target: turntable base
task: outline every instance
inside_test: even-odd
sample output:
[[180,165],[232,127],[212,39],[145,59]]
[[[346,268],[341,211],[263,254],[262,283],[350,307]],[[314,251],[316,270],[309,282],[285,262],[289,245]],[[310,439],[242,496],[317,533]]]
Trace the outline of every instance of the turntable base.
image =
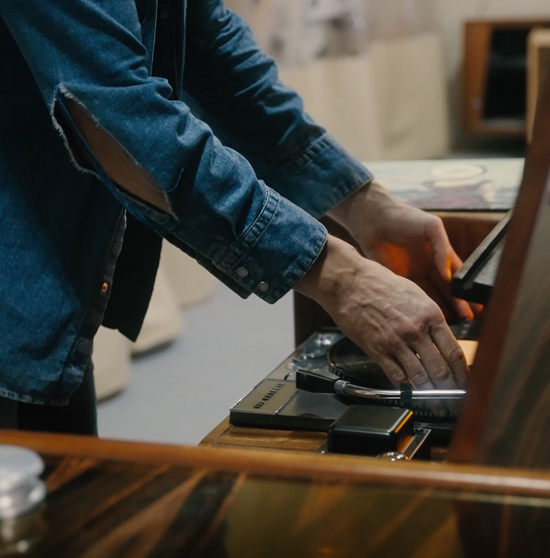
[[[326,330],[314,334],[236,404],[230,411],[230,416],[223,421],[201,441],[201,445],[228,447],[244,447],[258,449],[272,449],[305,452],[323,452],[329,426],[347,409],[350,403],[338,399],[335,395],[323,393],[311,393],[298,390],[295,385],[295,366],[298,361],[302,367],[305,360],[313,366],[328,363],[326,356],[327,349],[343,336],[336,330]],[[447,442],[433,441],[431,460],[444,460],[447,452]]]

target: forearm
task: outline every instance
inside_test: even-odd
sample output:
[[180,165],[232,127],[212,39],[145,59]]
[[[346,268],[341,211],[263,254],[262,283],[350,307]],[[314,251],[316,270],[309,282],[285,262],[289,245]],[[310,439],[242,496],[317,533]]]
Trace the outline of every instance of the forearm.
[[317,125],[304,113],[302,99],[293,91],[279,81],[277,67],[273,59],[261,52],[247,23],[242,18],[223,6],[222,0],[204,0],[200,2],[191,2],[188,9],[188,33],[186,45],[186,62],[184,80],[184,90],[196,104],[201,116],[224,142],[239,151],[252,162],[255,169],[263,177],[268,177],[272,172],[325,133],[322,127]]
[[387,212],[391,212],[392,208],[400,207],[404,204],[392,195],[378,182],[374,178],[370,181],[328,212],[327,215],[343,227],[356,239],[364,235],[370,230],[374,231],[381,218],[387,218]]
[[[195,117],[184,103],[170,99],[170,90],[165,81],[149,74],[145,49],[141,41],[140,24],[132,2],[88,1],[56,2],[47,0],[7,1],[0,3],[0,15],[24,56],[46,103],[52,123],[64,139],[68,157],[101,180],[121,204],[143,222],[190,254],[243,297],[255,292],[266,301],[273,302],[288,292],[307,270],[324,244],[326,232],[323,226],[276,193],[258,178],[248,161],[240,154],[223,146],[206,124]],[[88,26],[88,21],[96,21],[98,25]]]
[[273,60],[261,52],[244,20],[223,7],[221,0],[206,0],[190,4],[188,15],[188,26],[190,33],[187,44],[184,89],[194,110],[207,122],[222,141],[244,155],[251,163],[259,177],[283,196],[317,218],[339,203],[372,177],[370,173],[305,113],[302,100],[296,93],[279,81],[277,68]]

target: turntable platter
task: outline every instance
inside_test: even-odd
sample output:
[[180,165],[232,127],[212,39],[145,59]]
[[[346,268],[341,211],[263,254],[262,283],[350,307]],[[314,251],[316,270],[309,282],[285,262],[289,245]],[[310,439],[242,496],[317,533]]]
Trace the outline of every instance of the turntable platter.
[[[343,338],[332,346],[328,352],[328,360],[332,370],[336,374],[347,381],[366,387],[376,389],[392,389],[395,387],[388,378],[379,364],[370,358],[367,354],[348,338]],[[473,364],[477,348],[478,342],[473,340],[458,340],[459,344],[462,348],[469,366]]]
[[328,357],[329,363],[334,373],[347,381],[366,387],[376,389],[394,389],[395,387],[388,378],[379,364],[373,360],[360,348],[352,341],[348,338],[344,337],[330,348],[328,352]]
[[[328,362],[333,373],[350,383],[373,389],[396,389],[379,364],[371,358],[349,338],[344,337],[331,346],[327,353]],[[462,347],[469,365],[472,364],[477,347],[477,340],[479,329],[479,321],[463,320],[449,327]],[[450,419],[435,417],[426,404],[416,403],[411,404],[396,400],[386,400],[375,403],[384,405],[403,406],[413,409],[416,415],[428,417],[436,421]],[[355,401],[360,404],[366,401]]]
[[[379,364],[374,361],[361,349],[348,338],[344,337],[333,345],[328,351],[327,356],[332,372],[344,380],[371,389],[396,389],[388,378]],[[389,399],[371,400],[349,397],[357,404],[371,404],[407,408],[413,410],[417,418],[425,417],[438,422],[451,420],[450,416],[444,417],[436,417],[424,402],[411,402],[398,399]]]
[[[366,387],[376,389],[391,389],[395,387],[387,377],[379,364],[372,359],[361,349],[348,338],[344,337],[327,350],[328,361],[333,372],[345,380]],[[477,348],[480,325],[480,321],[463,320],[449,326],[464,351],[468,365],[472,366]]]

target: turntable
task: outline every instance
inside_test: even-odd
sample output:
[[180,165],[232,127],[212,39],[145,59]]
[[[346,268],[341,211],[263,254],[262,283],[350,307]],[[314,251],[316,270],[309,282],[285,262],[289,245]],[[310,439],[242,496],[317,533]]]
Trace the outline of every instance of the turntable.
[[[312,335],[260,383],[230,409],[230,423],[239,426],[275,428],[283,429],[328,431],[333,425],[350,407],[358,405],[383,407],[394,409],[412,411],[411,423],[415,430],[430,429],[435,440],[448,440],[454,428],[455,417],[450,415],[443,417],[435,416],[424,401],[416,401],[415,394],[421,393],[412,390],[409,385],[396,390],[379,365],[368,356],[337,329],[325,329]],[[456,338],[463,340],[476,340],[480,322],[466,320],[450,327]],[[462,398],[464,392],[452,394],[449,398]],[[396,413],[397,418],[403,413]]]

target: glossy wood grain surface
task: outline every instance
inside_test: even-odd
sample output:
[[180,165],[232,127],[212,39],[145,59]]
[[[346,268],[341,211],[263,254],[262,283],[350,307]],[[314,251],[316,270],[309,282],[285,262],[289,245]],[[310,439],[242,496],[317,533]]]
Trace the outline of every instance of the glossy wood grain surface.
[[[507,471],[480,467],[383,462],[373,459],[263,451],[181,447],[117,442],[65,436],[1,432],[0,443],[16,443],[39,451],[48,465],[44,476],[49,493],[45,505],[20,523],[19,537],[34,536],[35,542],[27,556],[70,558],[231,557],[346,557],[364,556],[405,557],[516,556],[517,547],[508,545],[505,553],[492,553],[516,528],[506,524],[506,515],[511,507],[521,521],[522,511],[538,509],[542,520],[547,519],[550,500],[550,475],[511,470]],[[530,546],[530,557],[550,550],[540,534],[540,524],[519,524],[538,546]],[[469,506],[483,507],[486,516],[482,523],[472,523]],[[488,547],[471,550],[470,539],[486,535]],[[9,531],[0,528],[4,544]]]
[[260,449],[272,449],[285,451],[316,452],[322,448],[327,439],[327,432],[298,430],[291,431],[262,428],[242,427],[230,425],[228,417],[201,441],[201,445],[216,447],[230,447]]
[[526,157],[521,187],[506,237],[506,242],[491,298],[483,323],[474,371],[468,381],[467,396],[464,402],[454,438],[451,453],[455,461],[528,466],[550,468],[550,454],[547,450],[547,436],[550,425],[549,365],[550,353],[550,264],[548,242],[550,235],[550,222],[548,181],[550,172],[550,80],[544,89],[534,125],[533,139]]

